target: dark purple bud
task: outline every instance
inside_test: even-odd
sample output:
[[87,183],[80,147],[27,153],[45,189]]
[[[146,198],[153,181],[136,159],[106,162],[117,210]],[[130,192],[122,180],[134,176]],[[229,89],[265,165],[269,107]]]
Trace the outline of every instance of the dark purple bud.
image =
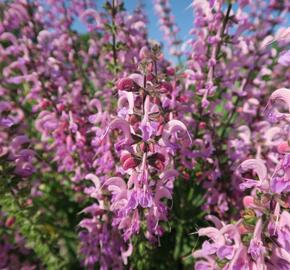
[[118,90],[125,91],[130,91],[130,90],[132,91],[134,87],[134,81],[132,79],[128,78],[123,78],[118,81],[117,86]]

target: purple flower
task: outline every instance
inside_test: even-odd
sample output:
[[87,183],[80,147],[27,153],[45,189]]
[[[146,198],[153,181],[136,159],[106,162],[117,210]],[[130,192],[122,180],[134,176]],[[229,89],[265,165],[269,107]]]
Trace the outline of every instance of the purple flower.
[[[225,225],[221,223],[217,220],[211,217],[210,216],[210,220],[213,220],[218,226],[218,228],[211,227],[203,228],[198,231],[199,236],[207,236],[210,240],[204,242],[201,249],[194,252],[193,255],[196,258],[214,258],[215,255],[221,260],[225,259],[229,261],[234,261],[237,256],[237,254],[242,247],[243,247],[238,229],[235,225],[229,224],[230,225]],[[208,267],[208,264],[203,265],[202,261],[198,261],[201,268],[199,269],[204,269],[201,267]]]
[[290,65],[290,50],[283,52],[279,57],[278,59],[278,63],[282,65],[287,67],[288,66]]
[[263,225],[261,217],[256,224],[255,229],[253,236],[253,237],[250,242],[250,245],[248,249],[248,253],[251,255],[252,259],[259,263],[260,264],[264,263],[264,255],[266,250],[261,239],[262,231],[263,228],[262,227]]
[[258,181],[253,179],[246,178],[242,178],[246,181],[245,182],[239,185],[242,190],[255,187],[260,188],[266,190],[268,189],[269,185],[267,178],[267,169],[263,161],[258,159],[250,159],[245,161],[240,165],[242,172],[247,172],[245,171],[252,170],[256,173],[258,177]]
[[[280,88],[273,92],[270,97],[270,101],[268,105],[267,112],[268,117],[270,121],[276,122],[278,120],[286,119],[284,120],[289,121],[290,121],[290,89],[284,88]],[[281,101],[285,107],[288,113],[281,112],[276,108],[278,101],[280,105]]]
[[271,190],[274,192],[280,194],[283,192],[285,192],[285,193],[290,191],[290,154],[286,154],[283,159],[277,167],[275,173],[272,177],[271,182],[270,180]]
[[277,230],[278,237],[278,241],[282,248],[289,252],[289,259],[290,257],[290,216],[289,212],[285,211],[284,210],[280,216],[280,217]]
[[162,139],[165,145],[174,149],[181,146],[187,146],[192,144],[191,136],[190,135],[185,125],[185,124],[178,120],[172,120],[168,122],[164,128],[163,134],[162,135]]

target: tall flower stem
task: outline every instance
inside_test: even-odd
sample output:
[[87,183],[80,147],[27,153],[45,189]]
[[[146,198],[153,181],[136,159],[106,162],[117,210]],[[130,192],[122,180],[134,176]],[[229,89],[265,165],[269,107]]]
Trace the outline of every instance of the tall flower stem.
[[116,26],[115,22],[116,12],[116,8],[115,1],[117,0],[112,0],[112,10],[111,14],[112,18],[112,43],[113,55],[113,59],[114,65],[117,65],[117,56],[116,39]]

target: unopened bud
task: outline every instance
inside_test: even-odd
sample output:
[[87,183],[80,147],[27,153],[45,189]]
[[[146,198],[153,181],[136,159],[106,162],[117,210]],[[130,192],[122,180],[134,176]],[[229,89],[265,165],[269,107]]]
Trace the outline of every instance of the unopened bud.
[[134,168],[138,165],[136,161],[133,157],[130,157],[126,159],[122,165],[123,165],[124,170],[128,170],[129,169]]
[[65,109],[65,105],[63,104],[57,104],[56,106],[59,112],[60,110],[60,112],[63,111]]
[[150,74],[146,75],[146,79],[147,81],[151,81],[155,78],[154,77],[152,73],[148,73]]
[[118,90],[125,91],[129,91],[133,89],[134,87],[134,81],[132,79],[128,78],[123,78],[118,81],[117,86]]
[[281,154],[289,153],[290,151],[290,147],[288,143],[286,142],[284,142],[282,143],[277,146],[277,151]]
[[161,162],[165,162],[165,156],[163,154],[159,153],[156,154],[156,159],[160,160]]
[[133,114],[134,115],[129,115],[129,120],[128,120],[130,124],[130,125],[134,125],[135,124],[139,121],[138,116]]
[[5,226],[9,228],[11,228],[14,224],[16,220],[17,219],[13,216],[9,216],[6,220],[5,222]]
[[165,166],[163,162],[159,160],[156,160],[154,166],[155,168],[161,171],[163,171],[165,167]]
[[148,151],[148,144],[144,142],[141,142],[140,145],[140,149],[143,153]]
[[200,122],[199,125],[199,129],[205,129],[206,127],[206,123],[204,122]]
[[240,106],[237,110],[238,113],[242,113],[243,112],[243,108],[241,107]]
[[150,153],[151,152],[155,152],[155,147],[154,143],[150,143],[149,146]]
[[163,93],[170,93],[174,90],[173,89],[172,85],[168,82],[162,82],[160,86],[160,92]]
[[182,176],[185,180],[189,180],[190,178],[190,177],[189,173],[185,172],[184,173],[183,171]]
[[238,229],[240,233],[240,234],[244,234],[248,232],[248,229],[242,224],[240,224],[238,228]]
[[243,204],[245,208],[250,208],[252,204],[253,205],[254,203],[254,198],[251,196],[245,196],[243,199]]
[[161,105],[161,101],[160,101],[159,97],[153,97],[152,102],[157,105]]
[[133,156],[129,153],[130,152],[124,151],[120,153],[122,154],[121,155],[120,160],[122,164],[129,158]]
[[172,76],[175,74],[175,69],[172,67],[168,67],[166,70],[167,75]]

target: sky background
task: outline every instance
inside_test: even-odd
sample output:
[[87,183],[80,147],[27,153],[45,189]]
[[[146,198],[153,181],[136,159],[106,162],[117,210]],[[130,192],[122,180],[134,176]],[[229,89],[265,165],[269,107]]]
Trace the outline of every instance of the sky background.
[[[192,1],[193,0],[171,0],[170,3],[172,11],[175,17],[175,21],[180,29],[179,37],[184,41],[190,38],[189,31],[193,24],[193,15],[192,8],[188,8]],[[152,0],[142,0],[145,4],[146,10],[146,14],[148,17],[149,22],[148,23],[149,38],[159,41],[164,43],[163,37],[163,33],[159,30],[158,19],[155,13]],[[126,10],[131,11],[135,8],[138,3],[138,0],[124,0]],[[86,27],[81,22],[77,20],[74,25],[73,28],[82,33],[86,32]],[[166,59],[171,58],[171,60],[175,60],[169,56],[168,51],[164,47]],[[97,2],[100,9],[103,4],[104,0],[100,0]]]
[[[188,33],[193,24],[193,15],[192,8],[188,8],[192,1],[193,0],[171,0],[170,3],[173,14],[175,16],[175,20],[181,31],[180,34],[180,39],[185,40],[189,38],[189,34]],[[150,38],[155,39],[161,41],[163,35],[159,29],[158,22],[158,17],[156,16],[152,2],[152,0],[146,0],[142,2],[144,2],[146,6],[146,13],[148,17],[149,23],[149,34]],[[124,0],[125,6],[129,11],[133,10],[135,6],[138,2],[138,0]]]

